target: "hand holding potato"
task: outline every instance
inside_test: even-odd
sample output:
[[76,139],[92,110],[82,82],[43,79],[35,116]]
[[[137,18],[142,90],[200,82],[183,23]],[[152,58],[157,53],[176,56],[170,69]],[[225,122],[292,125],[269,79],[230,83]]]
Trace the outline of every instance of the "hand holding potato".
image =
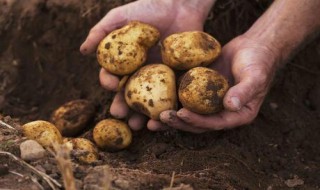
[[244,36],[241,36],[233,40],[223,47],[222,53],[216,62],[211,67],[219,71],[223,74],[228,77],[233,86],[228,90],[223,100],[225,110],[216,114],[210,115],[202,115],[194,113],[184,108],[177,111],[169,110],[161,113],[160,117],[161,121],[174,128],[195,133],[201,133],[205,131],[227,129],[232,128],[249,123],[255,118],[257,114],[270,85],[270,82],[275,71],[276,55],[269,51],[269,48]]
[[[270,84],[274,71],[274,66],[278,55],[274,55],[266,44],[260,43],[254,40],[242,37],[238,37],[225,46],[220,57],[213,67],[229,78],[230,83],[235,86],[231,87],[223,100],[223,104],[227,109],[217,115],[201,115],[193,113],[184,108],[178,111],[171,110],[165,111],[160,114],[160,119],[163,123],[152,119],[148,121],[147,127],[151,130],[161,130],[168,127],[173,127],[182,130],[198,133],[210,130],[215,130],[235,127],[250,122],[255,118]],[[180,1],[166,1],[140,0],[114,9],[107,14],[90,32],[86,40],[81,47],[81,52],[86,54],[94,51],[98,43],[109,33],[118,27],[124,25],[127,20],[139,20],[153,25],[159,29],[163,38],[171,34],[185,31],[202,30],[203,25],[208,12],[215,1],[210,0]],[[110,111],[112,115],[119,118],[123,118],[128,115],[129,109],[124,99],[123,92],[118,92],[113,101]],[[118,88],[119,78],[102,69],[100,73],[100,79],[102,86],[109,90],[115,91]],[[140,114],[134,113],[128,121],[131,128],[136,129],[140,129],[148,118]],[[157,15],[153,10],[157,10]]]
[[[129,20],[138,20],[142,22],[150,24],[159,29],[162,39],[171,34],[179,32],[196,30],[201,31],[208,13],[215,1],[210,0],[205,0],[183,1],[180,0],[174,1],[140,0],[116,8],[112,10],[98,23],[92,28],[84,43],[81,45],[80,50],[83,54],[93,53],[101,40],[112,31],[125,25]],[[126,103],[122,92],[118,92],[114,99],[110,109],[110,113],[117,118],[123,118],[127,116],[129,112],[129,109]],[[108,90],[117,91],[119,84],[119,78],[104,69],[101,69],[100,74],[100,81],[102,86]],[[130,127],[135,130],[141,129],[145,124],[148,119],[144,115],[137,113],[133,113],[128,121]],[[150,59],[154,62],[161,62],[160,49],[152,48],[148,55],[148,59]],[[147,125],[151,130],[155,130],[161,123],[150,119]],[[193,15],[192,18],[188,16]]]

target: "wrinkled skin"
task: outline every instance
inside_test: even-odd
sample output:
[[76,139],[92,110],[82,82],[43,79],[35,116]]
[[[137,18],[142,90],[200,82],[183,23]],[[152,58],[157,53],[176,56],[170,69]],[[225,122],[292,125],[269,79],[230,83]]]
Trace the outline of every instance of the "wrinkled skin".
[[[257,42],[244,34],[234,39],[224,46],[221,55],[215,63],[210,66],[216,69],[227,77],[231,83],[231,87],[224,98],[224,105],[226,109],[219,113],[211,115],[201,115],[193,113],[184,108],[177,111],[171,110],[164,111],[160,115],[160,121],[150,120],[141,114],[137,113],[131,113],[128,122],[130,127],[134,130],[139,130],[147,123],[147,127],[152,131],[164,130],[170,127],[195,133],[201,133],[206,131],[215,130],[228,129],[250,123],[256,116],[267,92],[274,74],[277,60],[277,56],[272,50],[273,48]],[[208,0],[202,1],[202,4],[208,4],[201,8],[189,1],[179,0],[171,2],[170,0],[157,1],[155,0],[140,0],[111,10],[102,20],[93,27],[84,43],[79,50],[84,54],[93,53],[100,40],[110,32],[116,28],[125,24],[130,20],[139,20],[157,27],[160,31],[162,39],[170,34],[178,32],[194,30],[202,30],[205,19],[213,2]],[[110,109],[110,113],[117,118],[123,118],[129,116],[129,109],[125,102],[122,92],[118,92],[114,98],[113,102]],[[101,69],[100,76],[101,85],[108,90],[116,91],[119,82],[119,78]],[[156,48],[148,54],[152,61],[159,60],[160,56],[160,51]],[[181,19],[185,17],[189,19]]]

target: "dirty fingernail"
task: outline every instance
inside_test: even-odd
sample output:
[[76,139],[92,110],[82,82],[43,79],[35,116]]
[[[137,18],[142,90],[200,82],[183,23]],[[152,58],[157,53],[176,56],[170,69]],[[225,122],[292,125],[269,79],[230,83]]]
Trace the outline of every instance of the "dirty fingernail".
[[178,111],[177,114],[178,117],[184,120],[187,120],[188,118],[184,112],[182,111]]
[[241,109],[241,103],[238,97],[231,97],[231,102],[234,108],[238,111]]

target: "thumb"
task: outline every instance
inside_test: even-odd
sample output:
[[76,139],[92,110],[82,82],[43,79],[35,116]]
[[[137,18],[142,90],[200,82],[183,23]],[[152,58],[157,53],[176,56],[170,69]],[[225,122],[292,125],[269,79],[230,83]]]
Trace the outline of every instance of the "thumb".
[[127,21],[122,13],[121,7],[119,7],[111,10],[91,29],[86,39],[82,44],[80,48],[80,53],[85,54],[93,53],[96,49],[100,41],[108,34],[112,31],[126,24]]
[[239,111],[242,107],[246,105],[250,102],[258,98],[259,95],[264,96],[267,91],[269,82],[268,82],[267,78],[266,73],[260,72],[256,70],[253,71],[242,74],[244,75],[237,84],[229,89],[224,98],[224,106],[227,110],[234,111]]

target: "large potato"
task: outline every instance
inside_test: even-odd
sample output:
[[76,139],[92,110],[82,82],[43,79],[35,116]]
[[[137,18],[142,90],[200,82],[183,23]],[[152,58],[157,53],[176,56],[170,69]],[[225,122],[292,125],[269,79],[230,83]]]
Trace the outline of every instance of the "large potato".
[[59,131],[53,124],[46,121],[38,120],[34,121],[24,124],[22,127],[23,134],[28,138],[36,141],[40,144],[45,147],[52,147],[52,143],[57,143],[61,144],[62,142],[62,137]]
[[93,131],[93,139],[99,148],[108,150],[113,151],[124,149],[130,145],[132,141],[132,134],[130,129],[127,124],[119,120],[113,119],[107,119],[100,121],[95,127]]
[[134,74],[130,78],[125,88],[125,99],[128,105],[133,109],[148,116],[153,119],[159,120],[159,116],[162,111],[176,109],[177,104],[176,89],[176,85],[174,72],[167,66],[163,64],[151,64],[141,68]]
[[103,67],[109,72],[118,75],[126,75],[132,73],[140,67],[142,66],[146,59],[147,51],[153,45],[159,40],[160,34],[156,28],[144,23],[136,21],[132,21],[125,26],[119,29],[112,32],[103,39],[100,43],[97,50],[97,57],[99,64]]
[[54,111],[52,115],[51,116],[51,121],[59,130],[63,136],[73,136],[77,135],[85,128],[87,124],[92,118],[95,110],[93,104],[86,100],[74,100],[69,102],[68,102],[63,105]]
[[162,57],[163,62],[167,65],[174,69],[181,70],[185,70],[193,68],[199,66],[206,66],[214,61],[219,55],[221,51],[221,46],[217,40],[208,34],[200,31],[192,31],[190,32],[185,32],[169,35],[163,42],[161,47]]
[[71,150],[80,151],[84,151],[83,155],[81,154],[76,158],[82,162],[90,164],[98,160],[98,151],[94,144],[89,140],[84,138],[75,138],[73,139],[64,139],[64,144]]
[[211,114],[220,111],[223,107],[223,98],[228,89],[228,81],[220,74],[216,71],[208,68],[202,67],[197,67],[190,70],[186,73],[183,76],[180,83],[178,92],[180,101],[183,106],[184,107],[193,112],[201,114]]

